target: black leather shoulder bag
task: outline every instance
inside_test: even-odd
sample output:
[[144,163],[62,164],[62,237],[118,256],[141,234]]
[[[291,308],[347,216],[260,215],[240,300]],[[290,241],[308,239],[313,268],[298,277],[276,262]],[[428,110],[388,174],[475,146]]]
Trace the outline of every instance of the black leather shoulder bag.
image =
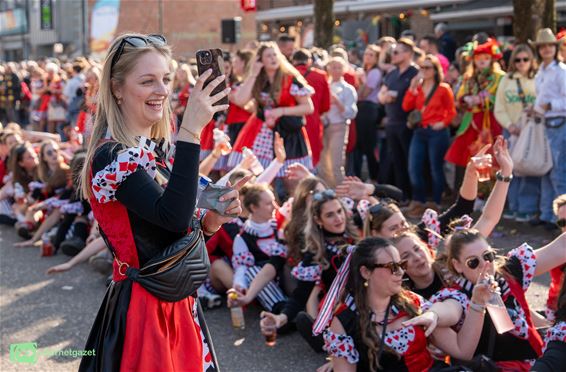
[[[210,263],[203,234],[198,219],[193,217],[192,230],[189,234],[181,238],[164,249],[162,253],[151,259],[140,269],[131,267],[126,263],[119,261],[115,254],[115,249],[111,249],[115,259],[119,266],[119,271],[130,279],[138,283],[150,293],[161,300],[169,302],[174,302],[182,300],[194,294],[207,277],[210,269]],[[100,231],[105,241],[109,244],[108,238]],[[125,273],[121,270],[126,267]]]

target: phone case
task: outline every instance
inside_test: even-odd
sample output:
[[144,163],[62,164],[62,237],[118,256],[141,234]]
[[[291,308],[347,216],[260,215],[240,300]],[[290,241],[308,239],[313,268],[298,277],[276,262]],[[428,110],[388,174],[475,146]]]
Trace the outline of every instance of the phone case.
[[221,202],[218,199],[223,195],[233,190],[232,188],[228,187],[221,186],[213,184],[208,184],[205,189],[201,193],[197,203],[197,207],[210,210],[214,210],[223,216],[228,216],[224,213],[233,200],[231,199]]
[[[224,63],[222,50],[217,48],[218,49],[209,49],[197,51],[196,56],[198,73],[200,75],[209,69],[212,69],[212,73],[203,86],[206,87],[211,81],[224,74]],[[211,95],[214,95],[226,89],[226,82],[223,81],[213,90]],[[221,105],[228,104],[228,97],[224,97],[213,105]]]

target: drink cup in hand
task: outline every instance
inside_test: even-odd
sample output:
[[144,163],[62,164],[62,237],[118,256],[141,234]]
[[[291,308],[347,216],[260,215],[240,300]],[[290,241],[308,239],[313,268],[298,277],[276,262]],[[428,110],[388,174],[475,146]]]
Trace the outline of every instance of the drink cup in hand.
[[485,155],[476,156],[471,158],[476,169],[477,169],[479,176],[479,181],[484,182],[489,181],[491,177],[492,157],[490,154],[483,154]]
[[277,332],[277,328],[275,322],[271,320],[268,324],[264,325],[263,329],[263,333],[265,338],[266,345],[272,347],[276,345]]

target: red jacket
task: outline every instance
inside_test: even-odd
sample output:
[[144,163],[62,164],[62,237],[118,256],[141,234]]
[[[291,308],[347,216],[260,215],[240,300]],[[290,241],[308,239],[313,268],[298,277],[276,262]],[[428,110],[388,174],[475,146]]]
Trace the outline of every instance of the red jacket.
[[[422,128],[435,123],[442,122],[446,125],[448,127],[456,115],[456,111],[454,101],[454,97],[450,86],[445,83],[440,83],[427,105],[422,114]],[[425,102],[425,96],[421,86],[419,86],[415,95],[409,89],[404,97],[402,105],[403,110],[407,112],[417,109],[422,110]]]
[[328,78],[326,72],[306,65],[297,65],[296,68],[305,78],[309,85],[314,88],[315,92],[311,97],[314,107],[314,112],[306,117],[306,129],[312,152],[313,165],[316,166],[319,160],[323,145],[323,126],[320,116],[330,109],[330,86],[328,82]]

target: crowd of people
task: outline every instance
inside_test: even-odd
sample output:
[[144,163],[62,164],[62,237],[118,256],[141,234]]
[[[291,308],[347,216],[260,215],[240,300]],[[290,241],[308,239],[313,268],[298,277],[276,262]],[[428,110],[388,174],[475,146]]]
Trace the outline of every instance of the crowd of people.
[[[195,61],[175,60],[163,35],[126,34],[115,39],[104,62],[82,57],[67,62],[51,59],[0,64],[0,224],[13,226],[22,239],[16,247],[38,246],[42,257],[62,252],[71,259],[48,270],[48,275],[66,271],[86,260],[107,278],[109,288],[87,344],[98,350],[96,358],[83,357],[80,370],[116,370],[127,364],[138,370],[216,370],[213,346],[194,296],[208,312],[221,305],[237,310],[255,303],[262,308],[259,331],[267,337],[297,331],[313,350],[332,357],[319,371],[461,371],[557,371],[566,361],[566,164],[566,31],[555,36],[550,29],[539,30],[534,41],[501,49],[495,38],[480,32],[459,49],[441,24],[434,35],[383,37],[362,52],[335,44],[327,50],[297,48],[293,38],[285,34],[276,42],[253,42],[232,54],[224,52],[223,75],[204,85],[211,72],[197,77]],[[133,268],[144,267],[166,247],[195,229],[204,233],[210,273],[194,295],[180,301],[164,303],[131,277]],[[501,256],[487,239],[503,218],[551,230],[557,237],[544,247],[501,247],[511,251]],[[525,295],[534,277],[549,272],[552,277],[545,316],[531,309]],[[225,209],[197,209],[199,177],[229,191],[221,197]],[[211,96],[212,89],[224,82],[228,88]],[[178,335],[168,328],[183,325]],[[477,221],[468,216],[479,210]],[[501,330],[506,319],[512,327]],[[215,104],[226,96],[228,104]],[[150,328],[153,337],[142,336]]]

